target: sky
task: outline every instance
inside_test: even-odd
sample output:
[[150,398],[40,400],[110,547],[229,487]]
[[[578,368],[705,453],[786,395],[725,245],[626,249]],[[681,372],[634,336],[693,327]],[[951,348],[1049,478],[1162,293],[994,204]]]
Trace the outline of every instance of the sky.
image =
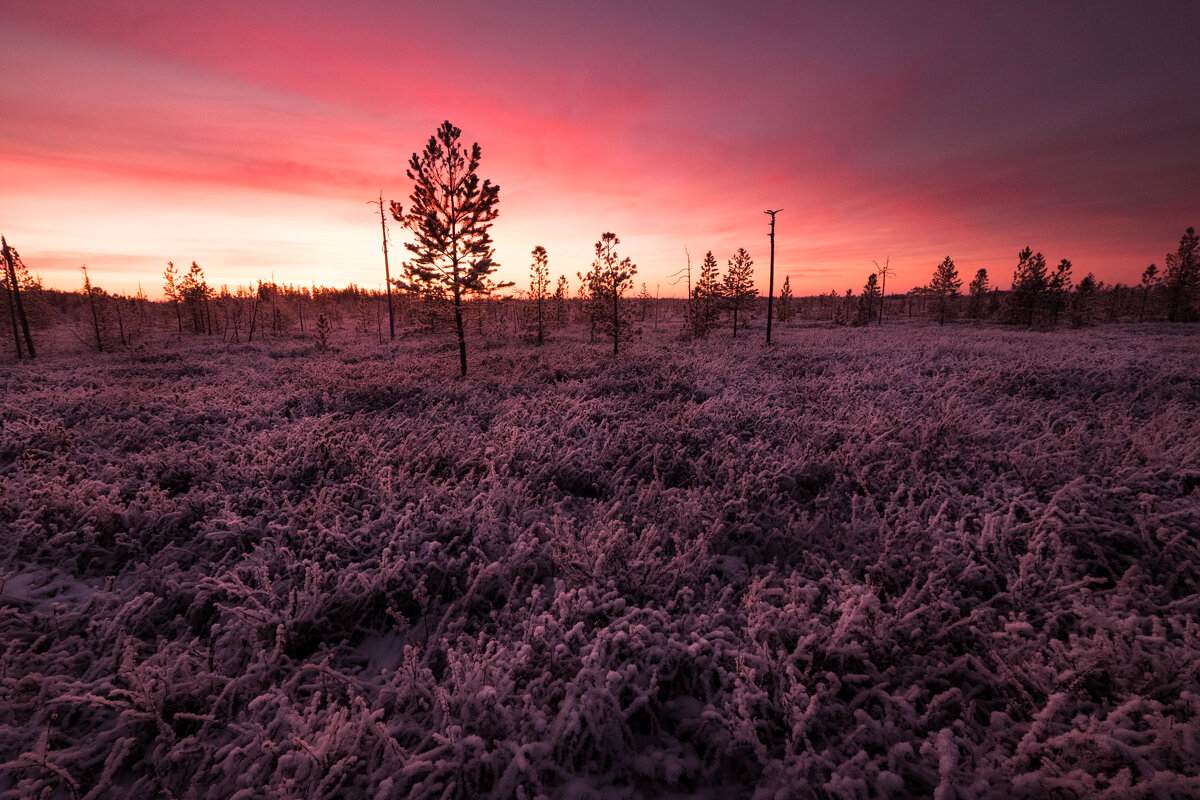
[[[160,293],[166,262],[201,264],[211,284],[248,285],[254,281],[380,288],[384,279],[377,197],[408,203],[407,161],[447,119],[483,150],[479,174],[500,186],[500,215],[492,230],[501,279],[528,286],[532,247],[547,248],[552,276],[587,271],[602,232],[614,231],[652,294],[683,296],[679,271],[712,249],[722,267],[739,246],[751,252],[759,290],[767,291],[769,209],[777,209],[775,291],[787,275],[796,295],[861,288],[875,264],[891,263],[890,292],[925,284],[947,254],[967,283],[980,267],[1005,289],[1025,245],[1108,282],[1136,283],[1143,269],[1175,248],[1185,227],[1200,225],[1200,7],[1196,2],[686,2],[445,2],[273,0],[4,0],[0,6],[0,230],[48,287],[76,289],[85,263],[94,283],[110,291]],[[390,220],[393,270],[404,257],[405,230]]]

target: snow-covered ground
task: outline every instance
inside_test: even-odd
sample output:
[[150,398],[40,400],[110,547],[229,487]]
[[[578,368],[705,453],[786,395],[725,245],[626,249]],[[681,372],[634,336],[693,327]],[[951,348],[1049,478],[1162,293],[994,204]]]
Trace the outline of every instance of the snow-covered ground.
[[0,367],[0,797],[316,797],[1200,797],[1200,330],[1163,324],[1048,332],[895,323],[876,329],[781,328],[769,350],[756,332],[689,344],[649,332],[617,359],[573,329],[546,346],[471,342],[471,375],[457,378],[452,341],[412,336],[391,345],[345,342],[326,355],[301,338],[230,347],[200,340],[151,345],[132,355],[57,356]]

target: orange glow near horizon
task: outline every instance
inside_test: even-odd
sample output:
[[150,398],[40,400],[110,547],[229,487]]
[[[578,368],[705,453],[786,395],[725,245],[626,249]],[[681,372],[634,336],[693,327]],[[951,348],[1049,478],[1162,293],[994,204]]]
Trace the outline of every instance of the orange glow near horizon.
[[[939,261],[950,254],[965,282],[983,266],[996,286],[1007,287],[1019,250],[1027,245],[1107,281],[1132,283],[1199,221],[1196,105],[1178,102],[1200,87],[1166,44],[1194,26],[1132,15],[1115,3],[1096,12],[1060,9],[973,17],[966,8],[925,13],[881,3],[871,15],[758,2],[736,12],[723,4],[697,2],[683,21],[666,9],[628,3],[596,10],[540,1],[506,6],[461,1],[429,8],[379,2],[268,2],[223,10],[123,0],[55,3],[13,0],[0,33],[6,124],[0,134],[0,230],[50,288],[78,289],[82,263],[99,287],[159,297],[165,264],[198,262],[216,287],[265,280],[301,285],[382,287],[381,236],[372,198],[407,202],[406,163],[445,118],[482,146],[481,174],[500,185],[500,216],[493,229],[500,279],[527,285],[532,247],[547,247],[552,277],[586,271],[601,232],[615,231],[651,292],[682,297],[686,247],[695,265],[712,249],[722,267],[739,246],[752,253],[759,291],[767,289],[768,208],[784,208],[777,222],[776,293],[787,275],[797,296],[861,288],[875,261],[891,260],[890,291],[925,284]],[[1053,75],[1040,65],[1052,44],[1060,62]],[[397,266],[405,232],[391,222]],[[474,33],[454,23],[470,14]]]

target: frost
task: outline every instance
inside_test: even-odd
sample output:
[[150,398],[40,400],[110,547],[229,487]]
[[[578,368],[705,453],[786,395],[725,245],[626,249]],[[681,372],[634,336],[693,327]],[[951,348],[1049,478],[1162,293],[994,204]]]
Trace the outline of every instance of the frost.
[[1192,331],[1108,328],[1053,334],[963,327],[953,333],[900,324],[881,331],[783,328],[777,344],[640,340],[614,361],[561,331],[549,347],[486,347],[468,382],[448,376],[437,340],[412,339],[394,353],[353,347],[317,360],[295,347],[187,347],[160,359],[50,357],[0,368],[0,553],[0,797],[238,797],[892,797],[1199,796],[1200,639],[1199,352]]

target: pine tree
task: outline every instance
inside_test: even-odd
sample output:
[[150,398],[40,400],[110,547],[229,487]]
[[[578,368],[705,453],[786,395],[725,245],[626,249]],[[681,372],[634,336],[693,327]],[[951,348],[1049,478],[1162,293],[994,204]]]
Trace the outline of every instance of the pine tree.
[[985,313],[985,303],[989,288],[989,277],[986,269],[980,268],[969,285],[968,316],[973,319],[979,320]]
[[543,246],[539,245],[532,250],[532,258],[530,292],[530,298],[535,305],[536,315],[536,340],[538,345],[542,345],[544,341],[544,307],[548,292],[549,281],[548,272],[548,257],[547,252]]
[[1166,258],[1166,268],[1163,278],[1163,285],[1168,307],[1168,319],[1173,322],[1194,320],[1196,316],[1195,304],[1200,293],[1200,239],[1190,226],[1182,237],[1176,252],[1168,254]]
[[560,275],[557,282],[554,295],[555,307],[555,323],[558,325],[564,325],[567,319],[567,303],[569,299],[569,288],[568,281],[565,275]]
[[1071,299],[1071,324],[1076,328],[1086,326],[1090,321],[1092,300],[1099,287],[1093,274],[1089,273],[1080,282]]
[[1071,279],[1072,263],[1067,259],[1062,259],[1047,282],[1047,297],[1051,315],[1051,325],[1057,325],[1058,317],[1061,312],[1066,306],[1072,290],[1072,283]]
[[497,287],[487,279],[497,268],[489,229],[498,215],[499,187],[486,180],[481,183],[477,173],[481,154],[478,143],[473,144],[469,154],[459,142],[461,131],[447,120],[430,139],[422,154],[412,154],[406,176],[415,182],[408,211],[404,212],[400,203],[393,201],[390,206],[393,217],[412,233],[417,241],[404,244],[414,258],[403,265],[402,288],[423,292],[437,287],[451,296],[461,375],[467,375],[467,357],[463,311],[465,294],[485,295]]
[[724,297],[732,311],[733,337],[737,336],[739,310],[747,305],[757,296],[757,292],[753,286],[753,261],[744,248],[739,248],[727,263],[727,271],[722,285]]
[[208,317],[208,301],[211,291],[207,283],[202,268],[194,261],[177,285],[177,292],[191,319],[193,333],[200,334],[205,332],[206,328],[211,336],[211,323]]
[[1048,286],[1046,261],[1041,252],[1035,254],[1027,246],[1019,255],[1019,263],[1012,280],[1011,307],[1010,320],[1016,322],[1024,319],[1032,327],[1036,313],[1044,301]]
[[637,268],[629,257],[621,258],[616,249],[621,240],[613,233],[606,231],[595,245],[595,258],[589,276],[592,276],[593,296],[609,310],[599,321],[605,333],[612,336],[614,356],[618,354],[620,341],[631,338],[628,324],[621,300],[624,292],[632,287]]
[[103,352],[103,340],[101,327],[99,303],[102,301],[104,292],[92,284],[85,264],[81,268],[84,285],[84,292],[88,302],[93,325],[93,330],[97,352]]
[[181,308],[182,294],[179,287],[179,278],[178,271],[173,262],[168,262],[167,267],[164,271],[164,282],[163,289],[166,299],[172,303],[177,317],[177,327],[180,334],[182,333],[182,317]]
[[717,261],[711,251],[707,251],[696,283],[692,290],[691,306],[689,315],[693,336],[704,337],[717,326],[719,319],[719,309],[722,293]]
[[1144,321],[1145,314],[1149,297],[1152,292],[1157,288],[1160,283],[1160,278],[1158,274],[1158,267],[1154,264],[1150,264],[1143,273],[1141,281],[1139,285],[1142,291],[1138,317],[1139,322]]
[[14,340],[18,360],[22,358],[21,341],[21,333],[30,358],[37,357],[22,296],[23,283],[28,283],[28,274],[18,252],[9,246],[5,238],[0,235],[0,257],[3,263],[4,274],[3,279],[7,294],[12,321]]
[[953,298],[959,294],[961,283],[957,270],[951,258],[947,256],[936,269],[928,288],[935,303],[934,309],[939,318],[939,324],[943,326],[952,309]]
[[863,292],[860,296],[857,312],[853,324],[857,326],[865,326],[875,319],[881,294],[878,278],[875,273],[870,273],[866,282]]
[[788,321],[793,315],[793,295],[790,286],[790,275],[785,277],[780,293],[777,308],[777,318],[780,323]]

